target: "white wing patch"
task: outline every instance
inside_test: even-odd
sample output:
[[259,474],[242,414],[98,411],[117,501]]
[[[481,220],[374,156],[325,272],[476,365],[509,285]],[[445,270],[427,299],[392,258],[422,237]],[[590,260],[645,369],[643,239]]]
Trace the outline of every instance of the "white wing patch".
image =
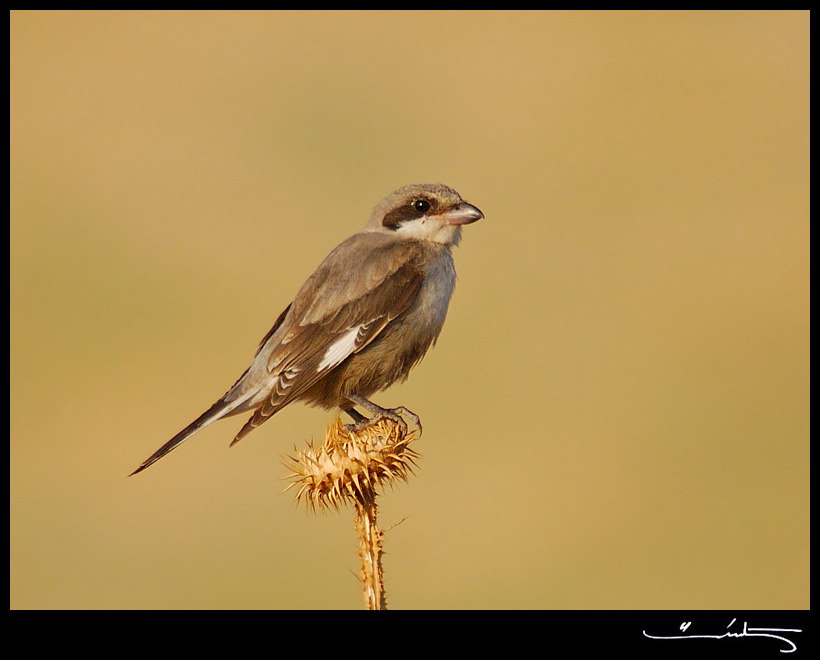
[[356,348],[356,344],[360,330],[368,325],[366,324],[361,324],[347,330],[342,336],[329,346],[321,362],[318,367],[317,371],[320,372],[326,369],[335,367],[350,355]]

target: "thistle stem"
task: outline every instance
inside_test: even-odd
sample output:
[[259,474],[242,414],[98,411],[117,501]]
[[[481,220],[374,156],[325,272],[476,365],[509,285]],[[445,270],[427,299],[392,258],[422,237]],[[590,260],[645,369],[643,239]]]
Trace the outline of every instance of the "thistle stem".
[[377,524],[377,507],[374,496],[370,501],[356,501],[356,521],[355,525],[359,538],[359,553],[362,565],[361,572],[363,594],[367,610],[387,610],[382,563],[382,547],[383,533]]
[[416,433],[407,431],[406,426],[390,418],[385,418],[359,428],[345,427],[338,419],[328,427],[325,440],[321,448],[309,447],[286,460],[291,472],[291,487],[297,487],[296,499],[305,501],[312,509],[339,508],[342,504],[352,502],[355,507],[363,593],[368,610],[387,610],[382,563],[382,546],[384,533],[377,525],[377,495],[385,486],[408,480],[419,454],[409,447]]

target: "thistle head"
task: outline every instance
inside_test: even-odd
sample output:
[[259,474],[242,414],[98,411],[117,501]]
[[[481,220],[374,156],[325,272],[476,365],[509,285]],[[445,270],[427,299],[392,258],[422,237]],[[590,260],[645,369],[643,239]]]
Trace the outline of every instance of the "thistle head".
[[339,508],[342,503],[349,501],[364,505],[373,502],[379,490],[388,485],[394,485],[397,480],[406,481],[412,473],[418,454],[408,446],[415,438],[415,432],[409,432],[395,421],[385,418],[359,429],[344,426],[338,418],[328,426],[324,443],[318,448],[308,447],[287,458],[285,463],[292,473],[288,477],[292,482],[288,489],[297,487],[296,501],[304,501],[313,509]]

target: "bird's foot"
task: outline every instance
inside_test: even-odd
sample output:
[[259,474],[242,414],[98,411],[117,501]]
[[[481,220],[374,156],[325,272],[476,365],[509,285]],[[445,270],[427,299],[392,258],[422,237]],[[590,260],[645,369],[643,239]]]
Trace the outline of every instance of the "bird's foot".
[[389,419],[400,426],[405,435],[409,429],[404,417],[409,418],[421,435],[423,431],[419,416],[403,406],[390,409],[383,408],[362,397],[355,395],[350,395],[350,400],[368,412],[372,417],[366,417],[352,407],[345,408],[345,412],[354,420],[353,424],[345,426],[350,430],[359,431],[384,419]]

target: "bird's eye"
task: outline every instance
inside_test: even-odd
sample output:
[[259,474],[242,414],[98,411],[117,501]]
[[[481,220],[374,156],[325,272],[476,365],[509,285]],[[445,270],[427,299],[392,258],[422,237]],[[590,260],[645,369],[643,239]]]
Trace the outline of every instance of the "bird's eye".
[[426,213],[430,208],[430,204],[428,201],[421,199],[413,202],[413,208],[418,212],[422,214]]

